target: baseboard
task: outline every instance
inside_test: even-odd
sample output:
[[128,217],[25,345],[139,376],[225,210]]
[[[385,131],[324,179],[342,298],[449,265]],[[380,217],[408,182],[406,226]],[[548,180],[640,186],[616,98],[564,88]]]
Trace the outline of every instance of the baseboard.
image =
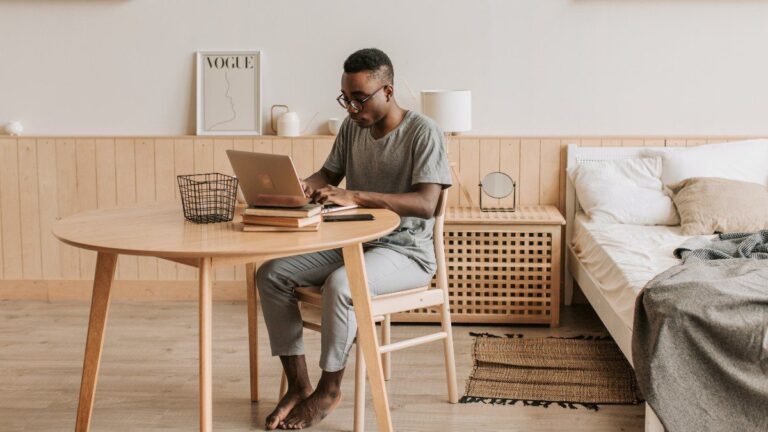
[[[65,281],[61,280],[19,280],[15,281],[1,280],[0,285],[0,300],[37,300],[48,301],[75,300],[90,301],[93,282],[86,280]],[[111,299],[116,300],[198,300],[198,281],[137,281],[115,280],[112,287]],[[221,301],[246,301],[246,283],[242,281],[214,281],[213,286],[213,299]]]

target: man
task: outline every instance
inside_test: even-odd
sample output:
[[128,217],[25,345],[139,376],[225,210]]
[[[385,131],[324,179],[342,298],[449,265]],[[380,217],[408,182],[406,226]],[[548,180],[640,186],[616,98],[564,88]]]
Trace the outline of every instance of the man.
[[[442,133],[433,121],[419,114],[399,107],[394,98],[392,63],[386,54],[377,49],[363,49],[354,53],[345,61],[340,96],[336,99],[348,112],[330,154],[321,170],[303,181],[304,192],[316,202],[389,209],[401,216],[400,226],[389,235],[364,245],[364,258],[371,295],[380,295],[428,285],[436,269],[432,240],[433,216],[441,190],[451,184]],[[275,409],[266,419],[266,429],[298,429],[318,423],[337,406],[341,397],[340,386],[348,355],[356,333],[356,323],[349,285],[340,249],[268,261],[258,269],[256,279],[273,354],[279,356],[287,377],[288,390]],[[323,301],[320,366],[323,373],[314,391],[309,381],[302,339],[302,324],[294,291],[296,286],[322,286]],[[336,187],[345,176],[347,180],[347,190]]]

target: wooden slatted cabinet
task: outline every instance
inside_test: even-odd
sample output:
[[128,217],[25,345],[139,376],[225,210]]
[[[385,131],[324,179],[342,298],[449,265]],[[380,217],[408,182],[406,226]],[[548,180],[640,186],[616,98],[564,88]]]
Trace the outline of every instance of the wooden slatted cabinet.
[[[458,323],[529,323],[548,324],[554,327],[559,326],[559,313],[561,270],[561,233],[565,220],[555,206],[522,206],[515,212],[482,212],[478,209],[450,207],[446,214],[444,239],[445,243],[452,321]],[[439,314],[435,311],[422,309],[393,316],[396,322],[439,322]]]

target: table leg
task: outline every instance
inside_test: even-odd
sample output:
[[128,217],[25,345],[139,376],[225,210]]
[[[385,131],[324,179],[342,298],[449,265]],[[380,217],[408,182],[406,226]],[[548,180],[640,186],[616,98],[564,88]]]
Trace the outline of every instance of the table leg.
[[118,255],[99,252],[97,256],[88,329],[86,343],[75,429],[76,432],[89,431],[95,392],[104,338],[104,330],[108,311],[110,291],[115,272]]
[[365,268],[362,244],[355,244],[342,248],[344,262],[350,285],[351,293],[358,325],[358,336],[357,343],[361,345],[364,356],[379,431],[386,432],[393,432],[388,401],[375,325],[373,318]]
[[254,263],[246,264],[246,279],[247,283],[246,287],[247,291],[248,325],[249,356],[250,372],[250,380],[251,402],[257,402],[259,398],[258,387],[258,301],[256,287],[254,277],[254,273],[257,267]]
[[212,262],[211,258],[201,258],[199,265],[199,368],[200,390],[200,431],[205,432],[212,432],[212,427],[212,351],[211,347],[212,329]]

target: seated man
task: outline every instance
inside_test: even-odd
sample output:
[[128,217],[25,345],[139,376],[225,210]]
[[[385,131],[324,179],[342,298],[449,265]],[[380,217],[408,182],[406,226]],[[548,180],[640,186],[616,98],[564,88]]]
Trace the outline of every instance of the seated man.
[[[345,61],[341,94],[337,100],[348,112],[330,154],[321,170],[303,181],[304,192],[317,202],[390,209],[402,217],[399,227],[383,238],[364,244],[364,258],[371,295],[375,296],[428,285],[436,269],[432,240],[433,216],[442,189],[450,186],[451,182],[442,133],[433,121],[417,113],[400,108],[394,99],[393,68],[388,55],[377,49],[363,49],[354,53]],[[356,324],[349,285],[341,252],[337,249],[269,261],[261,266],[255,275],[273,355],[280,357],[288,381],[288,390],[275,409],[266,419],[266,429],[296,429],[313,425],[330,413],[341,400],[340,386],[349,351],[356,335]],[[294,291],[296,286],[321,286],[323,302],[320,366],[323,373],[314,391],[309,381],[302,338],[302,323]],[[348,190],[336,187],[346,175]]]

